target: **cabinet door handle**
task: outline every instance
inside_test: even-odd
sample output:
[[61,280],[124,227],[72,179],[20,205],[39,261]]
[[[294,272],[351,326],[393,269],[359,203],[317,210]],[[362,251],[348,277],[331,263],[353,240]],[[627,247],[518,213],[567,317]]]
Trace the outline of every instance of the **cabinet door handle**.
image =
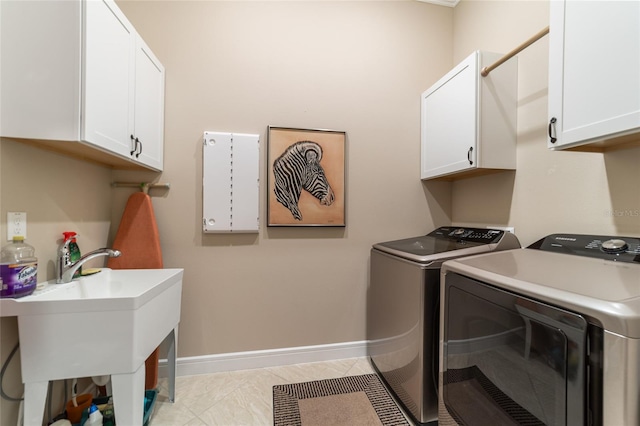
[[555,124],[557,121],[556,117],[552,117],[550,120],[548,128],[548,133],[550,140],[552,144],[556,142],[557,138],[553,135],[557,135],[556,134]]
[[[136,157],[137,159],[142,152],[142,143],[136,136],[135,140],[136,144]],[[137,149],[138,145],[138,143],[140,148],[139,151]]]
[[[132,150],[130,151],[130,155],[132,155],[134,154],[136,150],[137,144],[137,139],[135,139],[133,135],[130,135],[131,144]],[[136,142],[134,142],[134,138],[135,140]]]
[[470,147],[467,154],[467,157],[470,165],[473,165],[473,160],[472,162],[471,156],[473,149],[473,147]]

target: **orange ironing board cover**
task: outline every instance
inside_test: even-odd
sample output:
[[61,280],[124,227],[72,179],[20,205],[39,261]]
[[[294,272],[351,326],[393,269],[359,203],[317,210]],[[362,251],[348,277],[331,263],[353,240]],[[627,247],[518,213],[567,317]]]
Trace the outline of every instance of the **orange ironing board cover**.
[[[108,259],[107,266],[112,269],[158,269],[163,268],[162,254],[156,221],[151,200],[148,194],[139,192],[131,195],[128,200],[118,229],[112,247],[122,252],[121,257]],[[157,388],[159,352],[157,348],[145,362],[145,389],[153,389]]]
[[117,258],[109,258],[107,267],[114,269],[154,269],[163,268],[162,255],[157,225],[150,196],[141,192],[131,194],[128,200],[117,232],[113,244],[113,248],[121,251],[122,255]]

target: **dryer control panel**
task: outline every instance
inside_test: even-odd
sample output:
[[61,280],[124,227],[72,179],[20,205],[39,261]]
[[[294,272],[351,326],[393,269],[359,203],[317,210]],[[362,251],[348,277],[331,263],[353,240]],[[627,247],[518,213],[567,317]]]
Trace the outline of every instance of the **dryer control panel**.
[[526,248],[597,258],[615,261],[633,263],[640,263],[640,238],[634,237],[608,236],[573,234],[552,234],[543,238],[532,244]]

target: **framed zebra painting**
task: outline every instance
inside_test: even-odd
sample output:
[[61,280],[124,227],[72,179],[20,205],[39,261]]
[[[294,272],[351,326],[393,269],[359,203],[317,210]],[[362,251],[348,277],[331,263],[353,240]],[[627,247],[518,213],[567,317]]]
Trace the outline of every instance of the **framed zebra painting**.
[[346,132],[338,131],[301,129],[270,126],[268,130],[268,199],[267,208],[268,226],[346,226],[345,215],[345,164]]

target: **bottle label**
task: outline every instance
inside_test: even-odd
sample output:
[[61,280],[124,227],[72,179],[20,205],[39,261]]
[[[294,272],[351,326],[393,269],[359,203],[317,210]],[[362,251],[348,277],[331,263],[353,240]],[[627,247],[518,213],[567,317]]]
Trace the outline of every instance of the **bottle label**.
[[[74,238],[69,245],[69,265],[78,262],[81,258],[81,254],[78,246]],[[73,276],[74,279],[79,278],[82,274],[82,266],[76,270]]]
[[25,296],[31,294],[35,289],[37,285],[37,262],[28,262],[30,263],[7,264],[0,265],[0,298],[15,298]]

